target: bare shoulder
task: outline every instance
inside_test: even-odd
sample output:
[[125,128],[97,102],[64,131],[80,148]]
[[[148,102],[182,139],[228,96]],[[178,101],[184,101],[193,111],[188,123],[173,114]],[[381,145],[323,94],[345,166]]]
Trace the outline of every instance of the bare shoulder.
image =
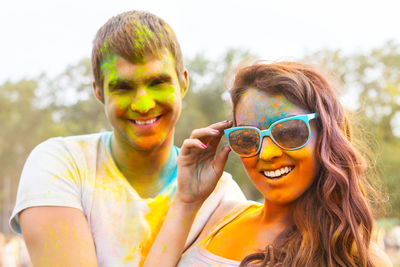
[[196,243],[204,239],[205,238],[215,230],[220,223],[225,221],[227,220],[241,210],[245,208],[254,204],[254,202],[250,201],[236,201],[230,200],[232,201],[227,201],[221,202],[219,206],[216,209],[208,221],[200,235]]
[[388,256],[376,243],[372,242],[371,242],[369,250],[370,255],[372,260],[376,267],[393,267],[393,265],[389,257]]

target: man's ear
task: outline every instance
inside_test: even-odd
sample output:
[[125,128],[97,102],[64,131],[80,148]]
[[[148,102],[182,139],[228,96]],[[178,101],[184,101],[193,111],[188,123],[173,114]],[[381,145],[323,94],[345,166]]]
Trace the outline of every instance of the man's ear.
[[92,86],[94,90],[94,94],[97,99],[103,104],[104,104],[104,99],[102,87],[101,89],[100,87],[96,85],[95,81],[93,79],[92,84]]
[[187,68],[186,70],[185,68],[182,74],[183,75],[182,79],[183,78],[182,80],[183,82],[181,90],[181,97],[183,98],[186,93],[189,86],[189,81]]

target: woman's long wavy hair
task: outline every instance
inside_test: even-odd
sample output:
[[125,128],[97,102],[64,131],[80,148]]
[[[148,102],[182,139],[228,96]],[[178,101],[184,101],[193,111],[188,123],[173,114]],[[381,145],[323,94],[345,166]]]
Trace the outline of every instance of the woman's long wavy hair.
[[318,133],[317,148],[317,159],[320,164],[320,169],[314,182],[308,190],[299,198],[294,203],[291,215],[293,224],[276,238],[273,244],[266,244],[266,250],[252,254],[243,259],[240,266],[296,266],[300,267],[309,266],[364,266],[369,267],[373,265],[368,252],[371,236],[373,222],[371,209],[366,197],[366,191],[373,190],[366,178],[367,163],[364,158],[352,144],[352,134],[350,125],[342,106],[331,83],[320,73],[311,67],[303,64],[290,62],[281,62],[270,64],[257,63],[240,69],[235,76],[233,86],[230,91],[233,107],[234,121],[236,117],[236,107],[243,93],[251,87],[270,94],[275,93],[284,95],[289,101],[311,112],[318,112],[320,117],[316,121]]

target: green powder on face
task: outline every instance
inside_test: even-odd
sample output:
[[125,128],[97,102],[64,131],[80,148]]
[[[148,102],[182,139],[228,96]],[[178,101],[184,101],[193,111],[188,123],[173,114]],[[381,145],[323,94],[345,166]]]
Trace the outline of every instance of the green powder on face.
[[156,105],[155,104],[154,100],[150,97],[146,97],[142,99],[140,100],[142,101],[138,101],[136,104],[137,107],[135,108],[138,110],[149,110],[151,106],[152,107]]
[[117,59],[114,55],[113,57],[109,57],[104,60],[103,61],[101,64],[101,71],[103,74],[104,76],[107,72],[108,76],[108,79],[109,81],[117,79],[116,78],[117,74],[116,63]]

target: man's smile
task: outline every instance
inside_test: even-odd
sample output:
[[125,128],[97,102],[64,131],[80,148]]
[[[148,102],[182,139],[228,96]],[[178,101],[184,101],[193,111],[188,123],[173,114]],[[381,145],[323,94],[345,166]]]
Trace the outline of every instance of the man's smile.
[[132,119],[128,119],[128,121],[136,127],[144,129],[149,129],[155,127],[158,123],[162,117],[162,115],[160,115],[156,116],[143,118]]

